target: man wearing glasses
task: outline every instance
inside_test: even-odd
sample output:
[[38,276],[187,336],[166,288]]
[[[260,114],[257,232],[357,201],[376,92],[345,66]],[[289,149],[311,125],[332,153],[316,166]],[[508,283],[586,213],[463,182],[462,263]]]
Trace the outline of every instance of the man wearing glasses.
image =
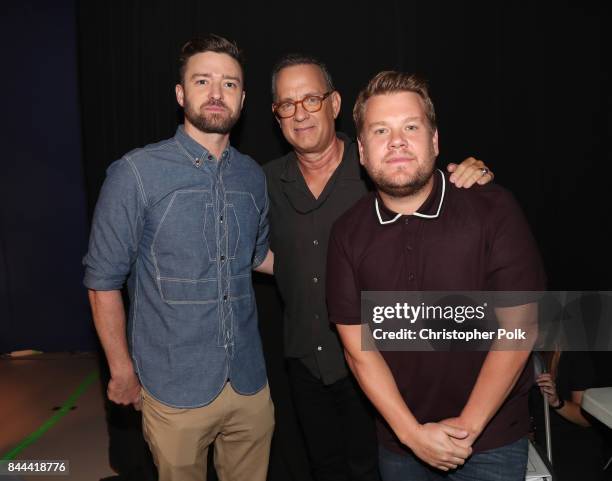
[[[334,89],[330,73],[319,59],[297,55],[288,55],[280,60],[273,69],[272,80],[273,111],[285,138],[294,149],[288,154],[265,165],[270,201],[271,249],[274,253],[274,272],[284,304],[284,348],[295,407],[302,427],[311,462],[314,477],[318,481],[371,481],[379,479],[377,463],[377,443],[371,408],[348,370],[336,331],[329,323],[325,295],[326,262],[328,241],[333,222],[369,190],[366,176],[360,167],[356,143],[344,134],[335,130],[335,120],[340,110],[342,96]],[[471,187],[474,183],[483,184],[491,181],[492,175],[481,161],[469,157],[460,166],[450,164],[451,180],[459,187]]]

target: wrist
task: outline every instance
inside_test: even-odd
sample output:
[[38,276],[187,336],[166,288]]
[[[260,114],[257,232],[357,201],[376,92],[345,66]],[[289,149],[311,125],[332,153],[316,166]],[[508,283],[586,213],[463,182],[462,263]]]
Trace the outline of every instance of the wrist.
[[557,405],[551,405],[551,408],[555,410],[559,410],[563,408],[565,404],[565,400],[561,399],[555,404]]
[[135,372],[133,364],[130,359],[128,361],[116,364],[109,366],[111,377],[121,379],[127,379],[135,375]]
[[484,428],[485,423],[477,416],[470,416],[469,413],[463,413],[458,417],[461,421],[461,425],[463,429],[467,430],[470,434],[477,437],[481,433]]
[[396,433],[400,442],[411,449],[413,448],[417,434],[420,429],[423,426],[417,422],[408,426],[405,430],[400,433]]

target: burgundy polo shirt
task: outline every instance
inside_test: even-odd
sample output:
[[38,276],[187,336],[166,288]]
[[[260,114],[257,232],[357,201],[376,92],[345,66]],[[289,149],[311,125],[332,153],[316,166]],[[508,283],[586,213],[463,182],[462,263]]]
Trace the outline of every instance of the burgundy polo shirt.
[[[439,169],[434,174],[434,186],[426,201],[413,215],[400,215],[389,210],[374,192],[365,196],[334,223],[328,253],[327,282],[327,298],[330,321],[337,324],[360,324],[360,293],[367,290],[390,291],[544,291],[545,277],[540,257],[526,220],[513,196],[505,189],[493,183],[468,189],[457,189]],[[383,351],[382,355],[388,364],[403,398],[420,423],[436,422],[445,418],[458,416],[466,403],[488,352],[397,352]],[[529,361],[511,393],[473,446],[475,452],[496,448],[515,441],[527,434],[529,426],[527,395],[533,380],[533,367]],[[378,424],[379,440],[388,448],[397,452],[406,450],[379,415]]]

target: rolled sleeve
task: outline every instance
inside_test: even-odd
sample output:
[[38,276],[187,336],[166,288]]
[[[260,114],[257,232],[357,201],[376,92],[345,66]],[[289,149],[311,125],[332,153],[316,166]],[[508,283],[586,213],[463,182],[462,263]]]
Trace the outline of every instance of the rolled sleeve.
[[135,260],[143,225],[143,216],[146,203],[143,188],[135,166],[128,158],[124,158],[110,165],[95,209],[89,242],[88,251],[83,260],[85,268],[84,285],[90,289],[97,290],[112,290],[119,289],[123,286]]

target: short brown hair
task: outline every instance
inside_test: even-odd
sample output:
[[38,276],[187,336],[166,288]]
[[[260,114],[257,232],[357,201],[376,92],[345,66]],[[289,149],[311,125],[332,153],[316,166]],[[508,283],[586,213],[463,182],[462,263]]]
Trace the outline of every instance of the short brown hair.
[[422,99],[425,105],[425,112],[431,131],[435,131],[437,127],[435,111],[433,103],[429,96],[427,82],[417,75],[394,71],[382,71],[372,78],[366,87],[360,91],[353,109],[353,117],[357,133],[359,137],[363,128],[365,108],[367,100],[374,96],[400,92],[413,92],[419,95]]
[[273,101],[277,101],[276,82],[279,72],[286,68],[299,65],[316,65],[321,71],[325,80],[327,90],[331,92],[335,90],[332,77],[326,65],[319,59],[313,56],[296,53],[290,53],[282,57],[277,61],[272,70],[272,80],[271,78],[272,95]]
[[218,35],[211,33],[200,37],[193,38],[188,41],[182,46],[179,57],[178,62],[179,83],[183,83],[184,75],[189,58],[199,53],[208,52],[224,53],[236,60],[240,66],[244,78],[244,66],[243,55],[236,43]]

